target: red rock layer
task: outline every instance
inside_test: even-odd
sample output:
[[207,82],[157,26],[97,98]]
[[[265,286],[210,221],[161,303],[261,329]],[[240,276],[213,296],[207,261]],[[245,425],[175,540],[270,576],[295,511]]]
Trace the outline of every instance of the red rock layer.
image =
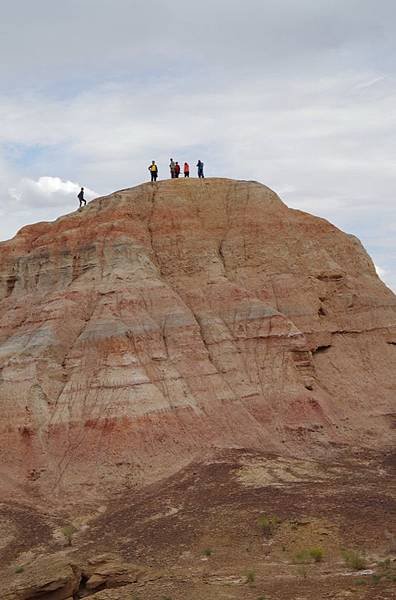
[[1,486],[4,492],[60,494],[65,490],[78,492],[85,498],[126,484],[154,480],[181,467],[194,458],[208,456],[219,448],[239,447],[318,456],[341,444],[382,448],[391,442],[396,382],[396,297],[377,277],[371,260],[355,237],[343,233],[326,221],[286,207],[272,191],[258,183],[218,179],[164,181],[114,193],[52,223],[41,223],[23,228],[14,239],[0,244],[0,404]]

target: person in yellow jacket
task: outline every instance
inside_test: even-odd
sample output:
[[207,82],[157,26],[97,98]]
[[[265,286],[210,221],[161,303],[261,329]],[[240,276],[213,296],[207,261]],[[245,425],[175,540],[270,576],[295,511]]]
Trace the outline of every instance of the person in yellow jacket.
[[153,160],[151,164],[148,168],[149,172],[150,170],[151,178],[151,182],[156,182],[158,175],[158,168],[154,160]]

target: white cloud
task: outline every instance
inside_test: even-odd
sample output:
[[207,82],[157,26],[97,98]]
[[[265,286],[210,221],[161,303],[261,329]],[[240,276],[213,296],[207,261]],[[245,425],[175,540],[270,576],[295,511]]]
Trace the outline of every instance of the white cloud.
[[[68,181],[64,181],[58,177],[43,176],[35,180],[28,178],[23,178],[15,182],[13,186],[7,189],[3,189],[0,213],[1,220],[0,231],[1,239],[6,239],[10,237],[21,227],[32,222],[53,220],[62,214],[75,210],[79,205],[77,195],[81,187],[79,183]],[[85,187],[85,199],[90,200],[99,195],[90,189]]]
[[[36,181],[29,178],[24,178],[19,181],[17,186],[9,189],[9,194],[12,199],[17,201],[19,205],[28,206],[34,206],[38,204],[42,206],[48,206],[59,205],[66,197],[74,200],[75,196],[80,192],[81,184],[70,181],[64,181],[58,177],[42,176]],[[91,199],[98,195],[92,190],[85,188],[85,198]]]

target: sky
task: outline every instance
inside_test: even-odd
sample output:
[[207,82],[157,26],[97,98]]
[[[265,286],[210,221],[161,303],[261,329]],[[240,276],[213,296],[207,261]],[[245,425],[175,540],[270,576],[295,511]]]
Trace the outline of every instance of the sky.
[[288,205],[328,219],[343,230],[360,238],[386,284],[396,291],[396,35],[396,2],[389,0],[221,0],[166,2],[162,0],[34,0],[1,1],[0,39],[0,240],[11,238],[22,225],[42,220],[50,220],[77,207],[76,193],[83,184],[88,199],[143,182],[148,178],[147,166],[154,158],[159,166],[159,179],[168,177],[169,158],[195,165],[199,158],[205,162],[205,175],[257,180],[274,189]]

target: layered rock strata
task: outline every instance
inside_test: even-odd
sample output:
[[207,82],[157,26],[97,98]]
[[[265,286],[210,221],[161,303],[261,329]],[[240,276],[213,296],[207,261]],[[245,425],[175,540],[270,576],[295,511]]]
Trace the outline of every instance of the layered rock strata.
[[318,457],[342,445],[382,448],[391,443],[396,383],[396,297],[378,278],[371,260],[356,237],[345,234],[326,221],[287,207],[270,189],[255,182],[209,179],[165,181],[116,192],[56,221],[24,227],[15,238],[0,245],[0,475],[3,494],[36,494],[56,498],[71,490],[88,499],[126,485],[153,481],[221,448],[255,448],[271,452]]

